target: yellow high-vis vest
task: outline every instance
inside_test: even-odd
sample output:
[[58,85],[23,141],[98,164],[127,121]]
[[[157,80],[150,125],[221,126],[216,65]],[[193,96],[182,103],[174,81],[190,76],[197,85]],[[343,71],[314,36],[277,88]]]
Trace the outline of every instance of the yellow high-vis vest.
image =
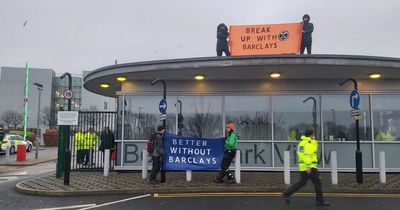
[[83,150],[84,148],[84,135],[83,133],[78,131],[79,132],[75,133],[74,137],[75,141],[75,146],[76,150]]
[[95,149],[96,143],[97,145],[97,137],[96,133],[92,132],[89,132],[85,134],[84,139],[85,139],[84,144],[84,149]]
[[312,139],[311,137],[301,136],[301,141],[298,145],[297,151],[299,171],[304,171],[308,169],[309,168],[317,168],[318,160],[317,152],[318,150],[318,143],[317,141]]

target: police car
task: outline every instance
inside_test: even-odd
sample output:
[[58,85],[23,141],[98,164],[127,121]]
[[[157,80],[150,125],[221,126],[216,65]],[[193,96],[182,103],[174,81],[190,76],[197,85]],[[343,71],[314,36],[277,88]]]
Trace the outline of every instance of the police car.
[[5,151],[7,145],[10,146],[10,154],[17,152],[17,145],[20,144],[24,144],[26,147],[26,151],[29,152],[31,151],[33,146],[32,142],[28,140],[24,141],[22,136],[13,134],[6,134],[4,138],[1,145],[1,150]]

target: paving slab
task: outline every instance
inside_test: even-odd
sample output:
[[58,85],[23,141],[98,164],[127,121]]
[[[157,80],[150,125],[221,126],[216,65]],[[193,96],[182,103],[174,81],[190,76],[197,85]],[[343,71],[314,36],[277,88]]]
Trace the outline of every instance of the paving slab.
[[[241,178],[242,183],[238,184],[234,183],[212,183],[218,172],[192,172],[192,182],[187,182],[185,178],[185,172],[167,172],[167,181],[163,183],[150,184],[147,180],[143,180],[141,176],[141,172],[111,172],[108,177],[104,177],[102,172],[71,172],[70,179],[70,185],[64,185],[63,178],[56,178],[55,174],[35,178],[21,182],[16,185],[16,190],[22,193],[34,195],[51,196],[64,196],[114,194],[155,193],[173,193],[196,192],[281,192],[288,188],[284,183],[282,172],[242,172]],[[388,174],[387,180],[386,184],[379,183],[379,174],[375,173],[364,174],[364,184],[360,184],[356,183],[356,177],[355,173],[339,173],[339,185],[332,185],[330,181],[330,173],[321,173],[324,192],[385,193],[400,193],[400,178],[399,174]],[[313,192],[313,187],[310,181],[300,192]],[[291,173],[292,184],[299,179],[299,173]]]

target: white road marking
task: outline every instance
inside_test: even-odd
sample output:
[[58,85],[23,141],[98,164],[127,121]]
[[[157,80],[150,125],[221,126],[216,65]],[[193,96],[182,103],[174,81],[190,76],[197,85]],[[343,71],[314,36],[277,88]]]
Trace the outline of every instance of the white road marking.
[[39,209],[35,209],[38,210],[56,210],[69,209],[82,208],[94,206],[97,204],[85,204],[83,205],[68,206],[62,207],[47,208]]
[[84,210],[96,208],[105,206],[114,204],[124,202],[131,200],[139,199],[142,198],[149,197],[152,195],[150,194],[147,194],[143,195],[134,197],[121,200],[114,201],[112,202],[106,203],[99,205],[97,205],[85,208],[79,209],[80,210]]
[[27,175],[27,171],[25,171],[18,173],[14,174],[14,175],[19,176]]
[[1,175],[0,180],[12,180],[17,179],[20,177],[14,176],[2,176]]

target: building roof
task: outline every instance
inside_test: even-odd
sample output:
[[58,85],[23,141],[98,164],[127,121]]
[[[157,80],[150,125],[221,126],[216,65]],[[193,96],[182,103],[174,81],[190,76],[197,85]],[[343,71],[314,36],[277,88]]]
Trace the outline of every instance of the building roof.
[[[165,80],[193,80],[194,75],[201,74],[206,76],[207,80],[254,80],[267,79],[270,73],[277,72],[281,74],[281,79],[344,79],[348,78],[363,79],[368,78],[371,73],[380,73],[384,79],[400,79],[400,59],[396,58],[365,56],[341,55],[295,55],[273,55],[251,56],[211,57],[179,59],[128,63],[102,67],[91,72],[84,77],[84,87],[90,91],[98,94],[115,97],[116,92],[120,90],[121,84],[115,79],[119,76],[123,76],[130,80],[146,80],[151,81],[159,77]],[[103,83],[107,83],[111,86],[106,89],[99,87]]]

